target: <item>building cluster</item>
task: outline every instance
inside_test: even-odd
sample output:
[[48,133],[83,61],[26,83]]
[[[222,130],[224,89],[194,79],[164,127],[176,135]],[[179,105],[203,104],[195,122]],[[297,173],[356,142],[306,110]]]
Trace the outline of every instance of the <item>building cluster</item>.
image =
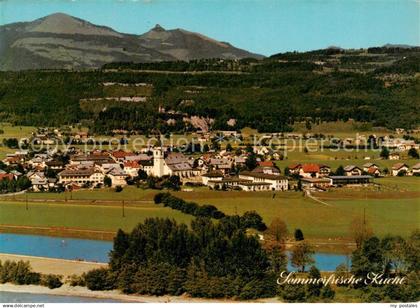
[[[300,184],[302,188],[315,189],[323,189],[346,185],[365,185],[371,183],[373,178],[385,175],[399,176],[408,175],[420,175],[420,162],[411,167],[404,163],[396,163],[391,170],[383,170],[375,163],[366,163],[362,166],[351,165],[345,166],[341,172],[332,172],[331,168],[325,164],[307,163],[289,165],[284,175],[275,165],[274,161],[279,159],[280,153],[270,150],[266,147],[262,146],[253,148],[256,160],[253,169],[246,163],[250,154],[240,151],[212,150],[206,153],[198,155],[187,155],[168,147],[159,147],[145,148],[138,152],[102,150],[97,150],[85,153],[73,146],[66,155],[59,152],[36,153],[25,151],[19,151],[14,154],[9,154],[1,163],[8,168],[0,168],[0,180],[12,180],[24,176],[30,180],[32,191],[45,191],[59,189],[97,188],[105,186],[123,186],[139,178],[152,177],[178,176],[181,182],[207,186],[212,189],[252,191],[283,191],[295,188]],[[48,137],[49,132],[44,133]]]

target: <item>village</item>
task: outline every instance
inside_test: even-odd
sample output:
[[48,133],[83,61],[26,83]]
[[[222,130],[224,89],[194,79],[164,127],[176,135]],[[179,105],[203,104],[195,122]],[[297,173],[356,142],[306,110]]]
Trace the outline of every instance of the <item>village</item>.
[[[42,128],[33,133],[31,137],[22,141],[26,147],[7,155],[0,164],[0,180],[2,193],[14,193],[24,190],[36,192],[61,192],[66,190],[93,189],[112,187],[119,191],[125,186],[148,182],[150,188],[174,188],[188,191],[189,187],[205,186],[212,190],[267,191],[305,190],[324,191],[330,188],[365,186],[374,184],[374,178],[393,176],[420,176],[420,163],[408,164],[400,161],[400,155],[408,152],[411,156],[418,157],[419,144],[408,138],[380,137],[372,136],[366,137],[334,139],[334,144],[342,147],[374,145],[382,147],[381,158],[373,160],[368,156],[363,157],[365,163],[358,165],[344,162],[339,167],[334,169],[325,163],[309,162],[288,163],[282,171],[277,162],[286,160],[286,152],[270,145],[271,141],[280,137],[284,140],[307,140],[318,136],[288,133],[259,136],[262,141],[253,146],[244,144],[243,138],[238,131],[228,131],[208,132],[199,134],[197,140],[203,142],[197,151],[191,150],[192,141],[189,148],[155,144],[144,146],[135,151],[127,149],[128,140],[124,137],[117,138],[119,145],[126,146],[118,149],[85,149],[76,145],[95,144],[93,137],[86,132],[69,133],[56,129]],[[66,151],[48,146],[58,143],[59,137],[70,145]],[[390,169],[381,165],[381,161],[398,160]],[[36,145],[43,150],[33,151],[28,150],[28,144]],[[163,179],[164,186],[156,186],[150,182],[156,183]],[[226,144],[225,148],[221,149],[222,142]],[[234,149],[229,142],[236,143]],[[405,133],[397,130],[397,134]],[[306,146],[303,151],[308,151]]]

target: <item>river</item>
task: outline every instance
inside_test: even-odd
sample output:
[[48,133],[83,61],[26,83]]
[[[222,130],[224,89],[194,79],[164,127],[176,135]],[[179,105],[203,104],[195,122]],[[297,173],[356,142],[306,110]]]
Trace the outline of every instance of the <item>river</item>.
[[[0,234],[0,253],[16,254],[23,255],[45,257],[63,259],[93,261],[105,263],[109,261],[109,252],[112,248],[112,242],[106,241],[55,237],[34,235],[12,234]],[[314,254],[315,264],[320,271],[334,271],[338,265],[342,263],[349,264],[349,259],[345,254],[329,253],[322,253],[318,252]],[[289,264],[288,270],[296,270]]]
[[109,299],[102,299],[85,297],[67,296],[52,295],[36,294],[26,293],[4,292],[0,292],[0,302],[3,303],[118,303],[122,301],[120,301]]

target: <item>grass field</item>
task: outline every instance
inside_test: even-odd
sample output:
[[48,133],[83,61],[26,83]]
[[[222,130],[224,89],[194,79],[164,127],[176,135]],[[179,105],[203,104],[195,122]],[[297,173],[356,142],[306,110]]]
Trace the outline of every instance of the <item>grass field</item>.
[[[234,191],[212,191],[205,188],[198,188],[190,192],[173,192],[177,197],[203,204],[213,204],[227,214],[242,214],[247,211],[255,210],[261,215],[266,223],[270,224],[274,217],[279,217],[287,223],[290,232],[300,227],[308,238],[348,238],[350,223],[356,217],[362,217],[364,211],[376,234],[381,236],[391,233],[406,236],[419,225],[420,211],[420,178],[410,177],[390,177],[374,180],[382,185],[380,190],[373,187],[348,189],[344,188],[313,194],[329,205],[325,205],[303,196],[301,192],[277,192],[273,198],[273,192],[264,192],[254,193]],[[0,203],[0,224],[18,224],[36,226],[57,226],[74,227],[112,231],[119,227],[131,228],[146,217],[170,217],[183,222],[188,222],[192,217],[173,210],[154,205],[152,201],[156,191],[126,186],[122,192],[118,193],[111,189],[76,191],[72,193],[28,193],[30,211],[25,211],[26,196],[22,195],[7,198]],[[121,200],[125,200],[126,210],[126,218],[121,217]]]
[[3,159],[8,154],[13,153],[17,150],[10,149],[2,146],[2,142],[1,141],[4,139],[13,138],[17,138],[17,139],[29,137],[31,134],[35,129],[35,127],[25,126],[13,126],[9,124],[4,123],[0,123],[0,130],[4,131],[4,133],[0,134],[0,155],[0,159]]
[[[114,189],[110,188],[98,189],[80,190],[71,192],[59,193],[47,193],[33,192],[27,193],[28,199],[41,200],[87,200],[91,201],[98,200],[107,200],[116,201],[120,200],[135,201],[148,201],[152,200],[155,193],[153,190],[146,190],[134,187],[127,186],[123,190],[117,194]],[[8,199],[21,200],[25,200],[26,196],[18,196]]]
[[344,201],[338,200],[328,201],[331,206],[324,205],[307,198],[303,198],[301,193],[289,192],[285,193],[277,193],[274,199],[272,193],[257,193],[247,196],[231,196],[227,194],[223,197],[210,197],[190,196],[186,193],[179,193],[183,198],[205,204],[212,204],[228,214],[242,214],[247,211],[256,210],[268,225],[276,217],[283,219],[286,223],[290,232],[293,232],[295,228],[301,228],[307,237],[316,238],[348,238],[350,234],[350,222],[357,217],[363,217],[363,211],[366,210],[366,217],[372,226],[375,234],[382,236],[391,233],[406,236],[419,227],[420,203],[420,198],[406,199],[386,199],[348,200]]
[[119,228],[129,231],[136,225],[149,217],[155,217],[164,218],[168,217],[176,219],[179,222],[189,223],[193,217],[177,211],[157,205],[152,204],[132,206],[124,206],[125,217],[122,217],[122,206],[56,204],[29,203],[27,211],[24,203],[20,202],[0,202],[0,224],[34,226],[76,228],[98,230],[115,231]]

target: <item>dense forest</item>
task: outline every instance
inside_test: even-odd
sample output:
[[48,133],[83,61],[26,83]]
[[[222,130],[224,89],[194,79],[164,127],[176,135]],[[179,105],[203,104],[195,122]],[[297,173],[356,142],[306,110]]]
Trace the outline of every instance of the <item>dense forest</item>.
[[[368,302],[417,301],[419,297],[417,286],[419,281],[418,266],[420,233],[414,232],[407,240],[390,236],[380,239],[372,235],[362,239],[358,247],[352,254],[352,264],[350,268],[343,264],[338,266],[334,274],[341,281],[332,286],[321,282],[305,284],[278,284],[277,280],[287,269],[287,258],[283,244],[267,246],[256,237],[249,235],[237,216],[227,216],[214,223],[209,217],[199,217],[192,221],[190,227],[168,219],[148,218],[129,233],[119,230],[115,238],[108,268],[96,269],[74,279],[74,285],[85,285],[92,290],[107,290],[118,289],[128,294],[143,294],[159,296],[189,294],[191,297],[249,299],[280,297],[285,302],[327,302],[333,300],[337,291],[351,292],[355,301]],[[321,273],[314,265],[306,273],[304,264],[314,264],[310,246],[302,239],[298,240],[292,251],[291,261],[294,266],[299,259],[302,266],[300,274],[292,273],[292,277],[321,278]],[[383,279],[405,279],[403,284],[381,284],[376,281],[365,283],[369,273],[381,273]],[[355,284],[347,282],[352,275],[361,281]]]
[[[260,60],[251,59],[233,60],[210,59],[187,62],[131,63],[111,63],[96,71],[42,71],[0,72],[0,121],[7,121],[18,125],[57,126],[64,124],[83,123],[94,132],[109,133],[117,129],[147,133],[158,127],[163,132],[180,132],[198,129],[183,119],[193,116],[214,119],[210,123],[212,129],[236,129],[251,127],[263,132],[291,131],[294,121],[332,121],[353,119],[362,122],[369,122],[373,126],[415,128],[420,122],[418,108],[420,49],[416,48],[371,48],[366,50],[329,49],[302,53],[284,53]],[[111,96],[133,96],[132,88],[128,91],[127,85],[146,84],[151,91],[144,91],[145,101],[137,102],[116,101],[100,99]],[[104,83],[117,83],[111,94]],[[165,108],[164,112],[157,113],[160,106]],[[118,89],[118,84],[124,84]]]

